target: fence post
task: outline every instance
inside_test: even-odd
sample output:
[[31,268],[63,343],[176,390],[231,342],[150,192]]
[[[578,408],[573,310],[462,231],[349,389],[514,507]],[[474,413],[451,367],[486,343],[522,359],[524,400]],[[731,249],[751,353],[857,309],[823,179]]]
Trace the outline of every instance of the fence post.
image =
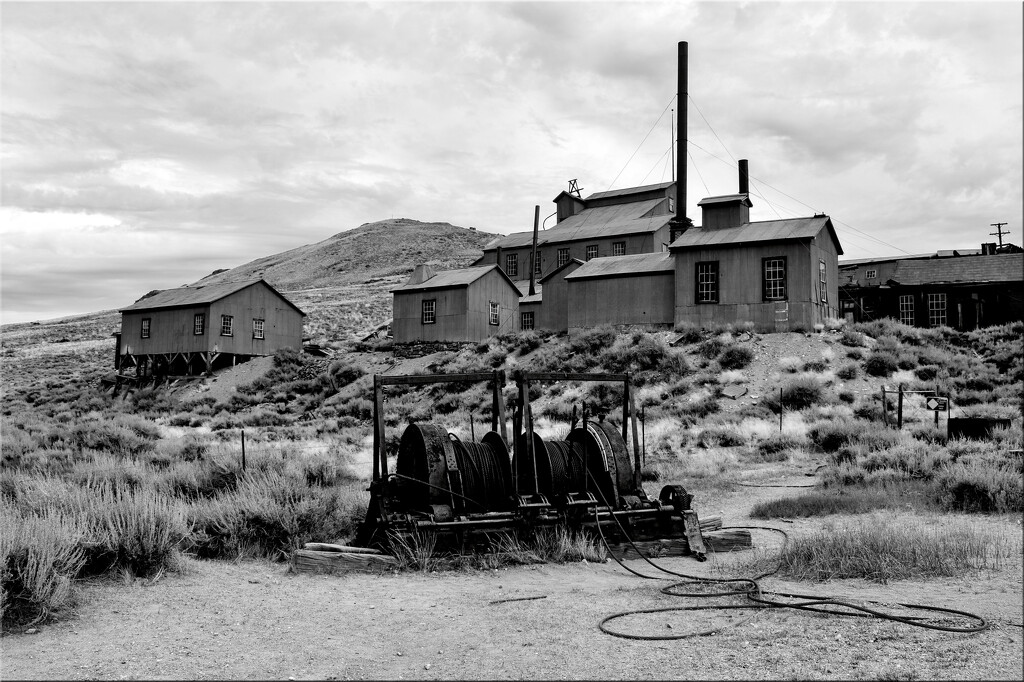
[[884,384],[881,388],[881,403],[883,420],[883,424],[888,427],[888,420],[886,400],[886,392]]
[[901,383],[898,387],[898,395],[897,418],[897,426],[898,430],[902,430],[903,416],[903,384]]
[[244,429],[241,429],[241,464],[243,473],[246,469],[245,438]]
[[779,423],[780,435],[783,430],[783,415],[784,411],[783,400],[783,390],[780,386],[780,416]]

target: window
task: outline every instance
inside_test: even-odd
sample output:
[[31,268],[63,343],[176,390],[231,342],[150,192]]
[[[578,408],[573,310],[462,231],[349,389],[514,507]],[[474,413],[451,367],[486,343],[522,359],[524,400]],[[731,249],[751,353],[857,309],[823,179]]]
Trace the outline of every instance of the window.
[[612,245],[612,256],[620,256],[625,255],[625,242],[614,242]]
[[535,256],[534,271],[535,274],[538,275],[542,274],[542,271],[541,262],[542,264],[540,252],[538,251]]
[[233,317],[229,315],[221,315],[221,329],[220,334],[223,336],[233,336]]
[[877,270],[875,269],[867,269],[865,275],[866,279],[876,279],[877,277]]
[[141,323],[141,338],[150,338],[151,328],[151,318],[142,318]]
[[674,242],[677,238],[683,234],[684,230],[681,228],[672,227],[670,230],[670,242]]
[[534,329],[534,312],[530,311],[531,312],[521,312],[521,330],[530,330]]
[[194,315],[194,324],[193,331],[194,335],[203,335],[205,332],[205,314],[199,313]]
[[499,303],[491,301],[489,304],[489,324],[494,326],[499,325],[500,318],[499,314],[500,310]]
[[668,197],[668,210],[671,214],[675,212],[675,202],[674,197],[669,196],[671,197]]
[[436,322],[435,310],[436,306],[436,299],[422,300],[421,317],[421,324],[435,324]]
[[819,294],[821,304],[828,304],[827,287],[827,275],[825,260],[819,260]]
[[253,339],[264,339],[264,319],[253,319]]
[[718,303],[718,261],[712,262],[698,262],[696,265],[696,303]]
[[513,253],[506,255],[506,261],[505,270],[507,275],[514,277],[518,275],[518,254]]
[[904,324],[913,325],[915,320],[914,311],[914,299],[913,295],[899,295],[899,321]]
[[598,257],[598,245],[588,245],[586,248],[586,260],[588,261],[594,258]]
[[946,293],[928,293],[929,326],[934,327],[946,325],[947,321],[946,308]]
[[762,258],[763,286],[763,299],[766,301],[777,300],[786,300],[786,257]]
[[559,248],[557,252],[557,267],[560,267],[564,265],[569,262],[569,248]]

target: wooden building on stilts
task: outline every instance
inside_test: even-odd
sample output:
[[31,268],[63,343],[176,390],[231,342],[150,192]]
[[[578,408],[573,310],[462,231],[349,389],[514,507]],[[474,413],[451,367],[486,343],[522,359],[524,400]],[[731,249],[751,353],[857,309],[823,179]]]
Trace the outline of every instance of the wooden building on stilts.
[[135,376],[159,378],[207,373],[260,356],[270,355],[282,348],[301,349],[304,312],[261,278],[205,285],[201,284],[156,292],[119,311],[122,315],[121,332],[116,334],[116,370],[121,374],[134,370]]

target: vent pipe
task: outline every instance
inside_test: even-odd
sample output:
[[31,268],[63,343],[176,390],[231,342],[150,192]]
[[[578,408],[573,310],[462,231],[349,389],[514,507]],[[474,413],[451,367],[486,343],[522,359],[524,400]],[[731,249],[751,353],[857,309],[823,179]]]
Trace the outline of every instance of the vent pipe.
[[688,71],[688,42],[681,40],[678,44],[678,73],[677,102],[679,109],[677,136],[679,148],[676,158],[677,169],[676,190],[676,220],[680,227],[685,229],[686,225],[687,143],[687,138]]
[[739,177],[739,193],[745,195],[749,194],[748,171],[748,162],[745,158],[738,161]]
[[530,271],[529,296],[534,296],[536,292],[535,289],[535,280],[537,252],[537,248],[539,225],[539,216],[540,206],[535,204],[535,212],[533,236],[531,258],[529,263]]

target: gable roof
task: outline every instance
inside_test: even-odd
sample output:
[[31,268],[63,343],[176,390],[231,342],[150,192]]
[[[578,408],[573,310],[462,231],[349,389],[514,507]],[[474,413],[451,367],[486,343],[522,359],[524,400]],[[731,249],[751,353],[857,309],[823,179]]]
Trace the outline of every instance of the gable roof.
[[515,282],[516,286],[520,293],[520,304],[525,303],[540,303],[542,300],[543,287],[540,283],[535,283],[535,292],[533,296],[529,295],[529,281],[525,280]]
[[483,277],[493,270],[497,270],[499,274],[520,296],[522,295],[515,283],[510,279],[504,271],[495,264],[473,267],[438,272],[432,277],[417,284],[406,284],[391,290],[391,293],[406,293],[416,291],[431,290],[447,288],[466,287]]
[[747,194],[732,194],[705,198],[698,202],[698,206],[702,206],[714,204],[729,203],[737,202],[742,203],[749,207],[753,206]]
[[711,247],[724,247],[739,246],[747,243],[789,241],[814,238],[824,229],[828,230],[839,255],[843,253],[842,248],[829,217],[822,215],[811,217],[753,222],[730,228],[709,229],[695,228],[688,230],[678,237],[669,247],[672,251],[690,250]]
[[543,284],[556,276],[564,270],[574,265],[581,266],[586,262],[578,258],[570,258],[568,261],[540,279],[539,283]]
[[213,303],[258,283],[262,283],[286,303],[302,315],[307,315],[287,298],[261,278],[240,281],[193,285],[160,291],[152,296],[147,297],[119,310],[119,312],[133,312],[205,305]]
[[587,262],[572,273],[566,276],[565,280],[571,280],[628,276],[665,273],[675,273],[674,257],[668,252],[656,252],[658,253],[639,254],[620,256],[595,258]]
[[993,255],[921,260],[902,260],[898,262],[889,281],[903,285],[914,285],[948,283],[1021,282],[1024,278],[1024,254],[1001,254]]
[[[671,221],[675,216],[671,213],[648,217],[643,217],[663,202],[665,198],[657,198],[649,200],[589,208],[567,218],[551,228],[538,232],[538,246],[556,244],[598,238],[653,233]],[[491,241],[484,247],[484,251],[492,251],[499,247],[504,248],[518,248],[532,246],[533,231],[511,234]]]
[[586,199],[586,201],[637,194],[658,190],[666,189],[674,185],[674,182],[670,181],[656,184],[599,192],[589,195]]

